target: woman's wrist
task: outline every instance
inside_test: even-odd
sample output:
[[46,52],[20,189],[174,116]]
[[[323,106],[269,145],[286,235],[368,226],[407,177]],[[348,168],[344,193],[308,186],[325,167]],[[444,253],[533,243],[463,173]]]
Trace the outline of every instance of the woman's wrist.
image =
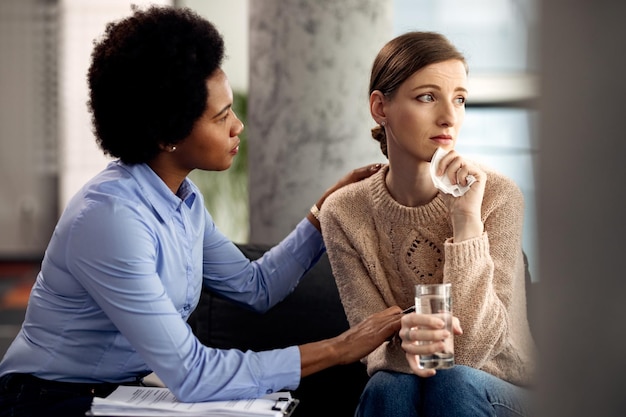
[[452,219],[453,235],[453,240],[457,243],[466,240],[479,237],[483,235],[484,229],[484,224],[480,218],[471,218],[469,219],[465,218],[461,220],[456,220]]
[[313,206],[312,205],[306,217],[321,233],[321,225],[319,219],[321,209],[324,202],[326,198],[332,191],[328,190]]
[[337,352],[335,347],[336,339],[334,338],[309,343],[299,346],[301,361],[301,376],[304,377],[328,368],[340,364],[341,357]]
[[314,204],[310,209],[310,213],[312,214],[315,219],[319,221],[319,217],[320,211],[317,204]]
[[317,203],[312,206],[307,214],[307,218],[314,227],[316,227],[321,233],[321,225],[319,220],[319,216],[320,212],[318,203]]

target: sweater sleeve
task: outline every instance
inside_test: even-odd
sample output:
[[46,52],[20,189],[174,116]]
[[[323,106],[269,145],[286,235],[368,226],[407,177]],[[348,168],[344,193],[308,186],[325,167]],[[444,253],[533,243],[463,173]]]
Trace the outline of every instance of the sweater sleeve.
[[[510,370],[512,364],[522,366],[522,362],[514,345],[521,308],[525,306],[525,297],[514,296],[514,292],[524,283],[523,258],[521,250],[521,241],[523,218],[523,197],[518,187],[505,178],[499,177],[490,177],[491,183],[483,202],[483,220],[486,232],[480,237],[457,243],[447,240],[444,246],[445,251],[444,282],[452,282],[454,315],[460,318],[463,334],[455,338],[456,362],[480,369],[486,369],[499,362]],[[493,369],[495,374],[501,373]]]
[[372,245],[372,240],[377,240],[376,235],[370,232],[373,228],[366,224],[367,220],[362,205],[352,203],[350,198],[343,199],[339,198],[340,192],[336,192],[325,201],[320,218],[324,240],[333,273],[349,324],[353,326],[372,314],[388,307],[379,290],[369,275],[368,269],[372,267],[366,263],[378,263],[377,254],[371,251],[377,245]]
[[[352,196],[340,199],[340,192],[336,192],[325,201],[321,219],[322,230],[329,259],[344,309],[350,326],[354,326],[369,316],[386,308],[390,305],[389,295],[391,291],[389,287],[390,283],[384,279],[377,279],[371,272],[377,270],[382,271],[379,256],[375,249],[379,247],[378,238],[372,220],[372,214],[367,211],[367,205]],[[393,369],[408,373],[410,369],[399,343],[385,342],[367,356],[360,360],[365,363],[370,374],[379,369]]]

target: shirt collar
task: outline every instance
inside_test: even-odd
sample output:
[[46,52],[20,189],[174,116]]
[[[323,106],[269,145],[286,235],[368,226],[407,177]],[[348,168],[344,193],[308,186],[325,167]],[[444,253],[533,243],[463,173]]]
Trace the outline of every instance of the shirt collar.
[[187,178],[183,181],[177,195],[172,192],[161,178],[145,163],[128,165],[118,161],[117,163],[124,169],[128,171],[136,180],[142,192],[159,215],[163,219],[171,217],[178,209],[183,202],[191,209],[196,199],[198,190],[192,182]]

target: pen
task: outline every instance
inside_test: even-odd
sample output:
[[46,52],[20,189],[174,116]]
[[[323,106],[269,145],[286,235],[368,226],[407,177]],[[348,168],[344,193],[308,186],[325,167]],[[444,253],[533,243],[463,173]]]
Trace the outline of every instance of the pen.
[[402,311],[403,314],[406,314],[411,313],[415,311],[415,306],[413,305],[409,307]]

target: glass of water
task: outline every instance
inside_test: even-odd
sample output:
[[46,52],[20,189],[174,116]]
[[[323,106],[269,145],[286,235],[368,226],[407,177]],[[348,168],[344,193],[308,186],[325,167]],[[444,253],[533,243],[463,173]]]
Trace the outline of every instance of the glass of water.
[[[445,323],[445,329],[449,331],[450,335],[444,342],[444,347],[443,351],[428,355],[419,355],[419,367],[425,369],[447,369],[454,366],[454,342],[452,322],[453,315],[452,310],[451,283],[445,283],[443,284],[419,284],[415,286],[415,302],[416,312],[422,314],[433,314],[442,318]],[[420,342],[426,344],[432,342]]]

